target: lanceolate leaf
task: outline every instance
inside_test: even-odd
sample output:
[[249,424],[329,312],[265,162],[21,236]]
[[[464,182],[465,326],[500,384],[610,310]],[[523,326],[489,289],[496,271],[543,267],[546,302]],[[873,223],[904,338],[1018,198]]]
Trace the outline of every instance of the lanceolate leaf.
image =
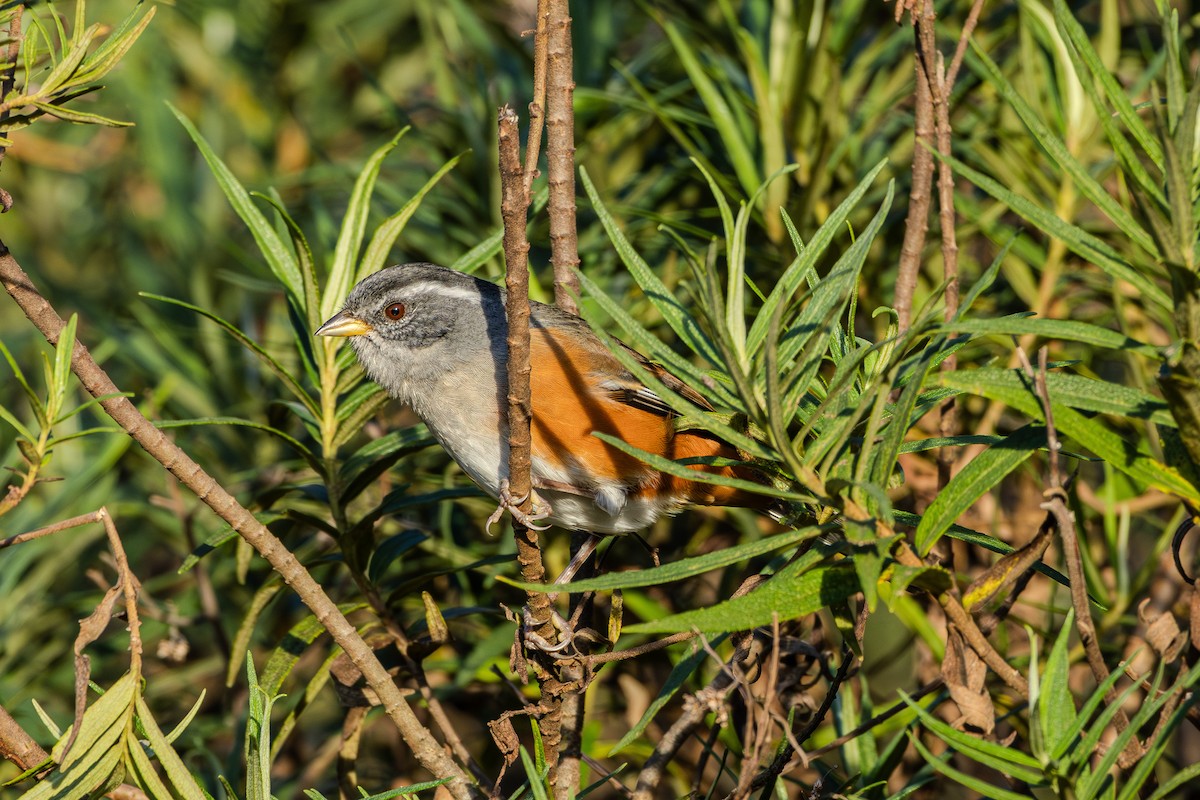
[[690,314],[630,244],[601,200],[586,170],[581,167],[580,178],[595,211],[624,264],[648,298],[675,332],[690,350],[714,365],[721,364],[721,359],[715,347]]
[[[787,302],[793,296],[806,275],[814,268],[825,253],[836,235],[843,231],[846,219],[873,184],[875,179],[888,162],[882,159],[864,177],[856,187],[825,221],[806,245],[797,249],[797,258],[779,279],[753,322],[747,338],[747,352],[754,356],[764,341],[772,314],[778,304]],[[785,212],[782,212],[790,232],[795,230]]]
[[647,586],[654,586],[680,580],[734,564],[791,546],[815,537],[828,529],[822,526],[807,526],[730,548],[725,548],[702,555],[648,569],[613,572],[597,577],[555,585],[512,581],[513,585],[526,590],[580,593],[588,591],[608,591]]
[[[1132,409],[1124,400],[1124,393],[1135,390],[1099,381],[1089,381],[1093,385],[1080,392],[1079,377],[1050,374],[1047,378],[1053,415],[1060,438],[1070,438],[1143,485],[1158,489],[1200,505],[1200,492],[1175,469],[1159,462],[1139,448],[1137,443],[1115,433],[1099,420],[1087,417],[1066,404],[1091,410],[1103,410],[1105,391],[1112,396],[1109,400],[1125,411],[1127,416],[1144,416],[1162,424],[1168,424],[1163,414],[1149,402],[1140,401]],[[939,378],[946,385],[1006,403],[1035,419],[1042,419],[1041,403],[1028,388],[1020,388],[1014,379],[1015,370],[969,370],[942,374]],[[995,373],[1006,373],[1014,375],[1000,377]],[[1071,377],[1075,381],[1061,381]]]
[[986,450],[969,463],[939,492],[922,517],[915,535],[915,543],[919,553],[926,554],[953,523],[983,495],[996,485],[1008,474],[1027,459],[1040,447],[1045,445],[1045,427],[1027,425]]
[[[607,754],[610,758],[618,753],[638,738],[659,712],[679,690],[687,680],[709,656],[709,650],[697,647],[695,652],[679,661],[671,671],[657,696],[649,705],[641,717]],[[709,647],[715,647],[726,637],[722,636],[713,639]]]
[[[1047,386],[1052,401],[1080,410],[1105,413],[1135,419],[1148,420],[1160,425],[1175,426],[1174,420],[1163,401],[1137,389],[1113,383],[1065,373],[1052,372],[1047,374]],[[1022,370],[985,368],[944,373],[937,378],[943,385],[998,400],[1032,415],[1040,407],[1032,391],[1032,384]]]
[[267,219],[257,208],[246,190],[189,120],[177,109],[168,103],[168,107],[177,118],[194,141],[233,208],[250,230],[273,273],[298,307],[304,308],[304,296],[303,281],[296,258]]
[[390,217],[377,228],[365,252],[355,278],[359,280],[383,267],[394,243],[425,197],[440,180],[447,173],[454,167],[465,154],[459,154],[448,161],[407,201],[401,209]]
[[142,296],[185,308],[213,321],[258,357],[269,370],[276,375],[300,402],[315,416],[320,416],[321,412],[319,405],[299,383],[292,374],[246,334],[234,325],[208,310],[185,301],[149,293],[138,293]]
[[798,559],[785,567],[759,588],[743,596],[724,601],[705,609],[690,611],[625,627],[625,633],[671,633],[696,629],[708,634],[738,631],[771,624],[774,619],[789,620],[813,613],[827,606],[840,603],[861,590],[852,565],[846,564],[812,566],[809,560]]
[[961,319],[941,325],[939,331],[987,335],[1016,336],[1031,334],[1044,338],[1078,342],[1107,349],[1135,352],[1148,357],[1157,358],[1161,356],[1161,349],[1132,339],[1117,331],[1078,321],[1045,319],[1023,315],[1016,315],[1007,317],[988,319]]
[[321,300],[321,319],[327,319],[340,308],[358,276],[356,262],[366,226],[371,196],[385,157],[398,145],[399,141],[408,131],[408,126],[371,155],[356,181],[342,224],[324,293]]
[[703,102],[728,154],[746,196],[752,194],[761,182],[757,165],[749,146],[745,140],[729,105],[705,70],[698,57],[686,38],[672,22],[660,18],[662,25]]
[[1158,250],[1152,237],[1136,221],[1133,217],[1091,174],[1070,152],[1065,143],[1050,130],[1029,104],[1004,76],[999,68],[973,40],[974,52],[983,66],[984,77],[995,87],[1005,101],[1015,110],[1034,137],[1061,168],[1073,179],[1083,195],[1098,207],[1118,228],[1144,251],[1153,256],[1158,256]]
[[956,173],[960,174],[1019,215],[1060,240],[1072,251],[1091,262],[1114,278],[1133,284],[1145,298],[1163,309],[1172,309],[1173,303],[1167,294],[1148,277],[1132,266],[1109,245],[1081,228],[1064,221],[1047,210],[1014,192],[999,182],[953,157],[934,153],[935,157],[945,160],[952,164]]

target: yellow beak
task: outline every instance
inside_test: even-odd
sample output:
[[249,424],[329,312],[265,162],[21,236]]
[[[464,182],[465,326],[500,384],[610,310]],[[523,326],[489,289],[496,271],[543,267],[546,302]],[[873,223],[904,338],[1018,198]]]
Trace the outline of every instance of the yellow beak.
[[372,326],[363,320],[349,314],[345,311],[341,311],[332,317],[314,332],[317,336],[349,337],[363,335],[372,331]]

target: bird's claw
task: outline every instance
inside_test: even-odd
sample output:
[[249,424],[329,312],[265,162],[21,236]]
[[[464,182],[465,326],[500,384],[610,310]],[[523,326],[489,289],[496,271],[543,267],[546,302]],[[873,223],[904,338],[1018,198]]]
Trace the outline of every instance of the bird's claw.
[[556,642],[551,642],[535,630],[531,610],[526,606],[521,616],[522,641],[525,647],[530,650],[540,652],[558,660],[578,657],[584,655],[580,648],[581,643],[587,643],[591,645],[610,644],[607,639],[594,630],[585,627],[578,629],[572,628],[573,621],[569,621],[556,611],[551,608],[549,621],[555,632]]
[[534,494],[533,509],[529,514],[520,510],[519,506],[527,500],[532,492],[516,497],[511,493],[508,479],[502,479],[500,484],[499,499],[499,504],[486,523],[486,530],[490,535],[492,525],[498,522],[506,511],[511,514],[516,521],[531,530],[542,531],[549,529],[550,525],[538,525],[539,522],[550,517],[552,510],[547,502]]

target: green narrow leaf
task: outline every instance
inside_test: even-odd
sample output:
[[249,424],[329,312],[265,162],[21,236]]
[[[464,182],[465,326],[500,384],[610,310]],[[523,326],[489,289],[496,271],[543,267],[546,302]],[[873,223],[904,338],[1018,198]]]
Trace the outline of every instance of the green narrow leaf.
[[[1139,448],[1138,443],[1124,438],[1106,427],[1098,420],[1089,418],[1064,404],[1064,400],[1078,407],[1100,406],[1105,402],[1102,395],[1076,393],[1072,395],[1055,388],[1078,388],[1079,384],[1052,379],[1072,378],[1087,381],[1078,377],[1050,374],[1047,378],[1052,410],[1060,437],[1069,437],[1141,484],[1172,494],[1195,504],[1200,504],[1200,490],[1189,482],[1175,469],[1159,462]],[[937,377],[944,384],[1007,403],[1033,419],[1041,419],[1041,403],[1027,388],[1016,389],[1011,379],[993,380],[995,372],[1016,372],[1004,370],[970,370],[965,372],[943,373]],[[1131,389],[1100,381],[1091,381],[1099,392],[1116,396]],[[1147,413],[1145,406],[1133,410],[1139,413]],[[975,373],[985,373],[982,380]],[[1128,410],[1128,406],[1121,402],[1121,407]],[[1088,406],[1080,405],[1082,399]]]
[[324,293],[321,299],[321,319],[328,319],[340,308],[355,282],[357,257],[365,232],[370,206],[370,199],[384,159],[398,145],[401,138],[410,130],[410,125],[402,129],[388,142],[375,151],[364,166],[355,183],[338,238]]
[[500,575],[497,579],[528,591],[545,591],[578,593],[590,591],[606,591],[664,584],[688,578],[798,544],[829,530],[828,526],[809,526],[787,531],[758,540],[646,569],[612,572],[596,577],[560,584],[529,583],[507,579]]
[[[607,755],[610,759],[635,741],[691,676],[709,656],[709,649],[697,647],[694,652],[679,661],[673,668],[655,698],[647,707],[640,718],[630,729],[609,751]],[[722,635],[712,639],[709,643],[711,649],[717,647],[726,637]]]
[[[706,371],[674,351],[660,339],[649,332],[619,303],[607,295],[602,288],[581,271],[577,271],[582,288],[611,319],[624,330],[635,347],[653,361],[662,364],[673,374],[693,386],[706,386],[711,392],[711,398],[717,405],[729,408],[736,408],[741,404],[725,385],[717,381],[711,381]],[[586,307],[580,310],[584,317],[595,328],[599,323]],[[685,311],[687,323],[698,331],[700,325]]]
[[241,344],[252,352],[272,373],[276,375],[314,417],[319,417],[321,413],[320,405],[300,384],[294,376],[251,338],[237,327],[209,310],[182,300],[145,292],[139,292],[140,296],[188,309],[214,322]]
[[537,732],[536,721],[531,719],[534,729],[535,742],[539,755],[536,759],[530,756],[526,748],[522,745],[519,751],[522,764],[525,771],[527,781],[533,800],[551,800],[544,782],[546,778],[547,770],[540,765],[544,758],[541,754],[541,739]]
[[[1116,79],[1104,65],[1083,28],[1071,13],[1064,0],[1054,0],[1054,11],[1056,22],[1082,59],[1095,79],[1099,80],[1107,98],[1143,150],[1159,168],[1163,169],[1163,157],[1157,141],[1133,106],[1125,92]],[[1104,116],[1106,110],[1097,107],[1097,115]]]
[[741,132],[731,108],[702,65],[696,52],[671,21],[660,17],[659,21],[667,35],[692,83],[700,97],[719,135],[744,192],[749,197],[762,182],[752,151]]
[[1007,255],[1019,238],[1019,232],[1013,232],[985,271],[972,286],[960,303],[955,316],[956,321],[964,317],[974,304],[981,294],[992,286],[1003,262]]
[[1048,752],[1061,754],[1073,736],[1071,732],[1077,714],[1069,681],[1069,639],[1074,626],[1074,610],[1070,609],[1062,623],[1060,631],[1048,657],[1038,702],[1038,712]]
[[[306,323],[304,329],[295,331],[301,352],[315,371],[315,356],[312,352],[311,343],[312,331],[324,321],[319,318],[319,304],[317,300],[317,282],[314,258],[306,237],[294,219],[287,211],[277,193],[273,190],[271,194],[256,192],[249,192],[252,197],[260,199],[274,207],[292,242],[297,264],[302,280],[304,302],[302,312]],[[290,303],[289,308],[296,308]]]
[[[139,695],[136,705],[137,714],[150,746],[168,778],[175,795],[186,800],[206,800],[206,795],[173,747],[158,725],[145,701]],[[141,752],[141,747],[138,742],[131,742],[131,751]]]
[[69,751],[64,758],[63,751],[71,735],[70,729],[66,730],[52,751],[53,758],[59,762],[61,770],[65,771],[78,762],[84,762],[95,757],[96,753],[109,749],[120,739],[129,723],[138,685],[138,681],[132,672],[126,672],[85,711],[78,733]]
[[716,365],[721,363],[721,359],[714,345],[692,316],[630,244],[603,203],[586,170],[580,167],[580,178],[595,212],[627,269],[650,301],[688,348],[711,364]]
[[394,243],[425,197],[440,180],[443,176],[453,169],[466,153],[462,153],[447,161],[400,209],[377,228],[368,246],[355,276],[356,282],[382,268]]
[[920,740],[914,732],[909,731],[907,736],[927,764],[940,773],[987,798],[991,800],[1029,800],[1029,795],[1015,792],[1001,787],[953,768],[948,763],[949,756],[938,757],[933,754]]
[[[49,427],[51,422],[46,413],[44,404],[41,397],[33,390],[15,358],[4,342],[0,340],[0,352],[8,364],[27,399],[34,413],[39,425],[43,428]],[[37,439],[33,435],[25,434],[28,439],[32,440]],[[20,423],[16,423],[13,427],[17,427]]]
[[[814,324],[817,319],[823,319],[831,306],[845,301],[851,293],[850,289],[855,285],[868,253],[888,214],[894,197],[895,181],[890,179],[882,202],[869,224],[837,260],[827,276],[818,285],[831,282],[828,298],[823,304],[809,303],[804,312],[790,327],[781,348],[780,359],[782,363],[789,363],[802,348],[809,337],[817,334],[818,330],[807,330],[802,326]],[[810,243],[808,250],[815,248],[817,243]],[[814,288],[814,300],[818,293]]]
[[[596,431],[592,435],[630,455],[634,456],[661,472],[698,482],[745,490],[755,493],[801,503],[815,502],[816,498],[803,493],[779,489],[771,485],[758,483],[750,480],[728,477],[693,469],[687,465],[635,447],[615,437]],[[713,423],[712,427],[719,429],[725,427]]]
[[78,318],[76,314],[72,314],[61,331],[56,345],[52,371],[49,376],[48,401],[46,408],[47,417],[52,425],[57,420],[66,398],[71,378],[71,362],[76,341],[76,333]]
[[998,67],[976,42],[972,40],[973,51],[984,68],[984,76],[998,91],[1002,99],[1012,107],[1038,142],[1058,165],[1073,179],[1080,192],[1108,217],[1120,230],[1144,251],[1154,257],[1158,257],[1158,248],[1150,234],[1112,196],[1070,152],[1067,147],[1056,134],[1052,133],[1029,104],[1004,76]]
[[999,182],[953,157],[934,152],[935,157],[951,163],[955,171],[1016,213],[1048,234],[1060,240],[1073,252],[1095,265],[1114,278],[1131,283],[1143,296],[1163,309],[1171,310],[1175,305],[1167,294],[1146,275],[1134,268],[1109,245],[1080,228],[1061,219],[1049,211],[1015,193]]
[[848,216],[857,206],[887,163],[887,159],[882,159],[868,172],[849,195],[843,200],[818,229],[806,246],[799,246],[799,237],[791,220],[781,208],[780,212],[796,246],[797,257],[779,279],[756,316],[747,337],[747,352],[752,355],[758,351],[764,341],[771,316],[777,305],[784,303],[795,293],[801,282],[817,264],[837,234],[841,232]]
[[[99,24],[94,24],[85,30],[77,29],[76,36],[63,58],[43,80],[39,92],[40,96],[49,96],[62,88],[71,77],[82,62],[92,41],[99,32],[100,28]],[[80,4],[77,8],[84,7]]]
[[1098,347],[1116,350],[1134,352],[1147,357],[1160,358],[1162,349],[1130,338],[1120,332],[1087,323],[1069,320],[1044,319],[1025,315],[1015,315],[1006,317],[989,319],[976,318],[955,320],[941,325],[935,329],[940,332],[984,335],[1021,336],[1031,334],[1044,338],[1078,342]]
[[125,778],[132,777],[134,783],[140,787],[151,800],[173,800],[173,796],[166,784],[159,776],[146,750],[139,740],[131,736],[126,738],[125,747],[127,755],[123,765],[128,774]]
[[781,621],[799,618],[844,601],[861,590],[853,568],[845,563],[813,567],[811,560],[798,559],[782,569],[763,585],[743,596],[720,602],[710,607],[681,613],[625,627],[626,634],[663,634],[697,629],[706,634],[733,632],[771,624],[776,617]]
[[271,780],[270,759],[270,712],[276,696],[264,690],[259,683],[255,672],[252,653],[246,650],[246,673],[248,685],[249,705],[245,736],[246,784],[246,800],[273,800],[270,789]]
[[69,122],[81,124],[93,124],[108,127],[132,127],[134,123],[110,118],[94,113],[86,112],[49,102],[35,102],[30,103],[33,107],[50,116]]
[[319,471],[323,466],[320,460],[309,448],[286,432],[265,424],[234,417],[205,417],[180,420],[175,420],[156,422],[156,427],[164,430],[169,429],[216,425],[225,425],[241,427],[264,431],[287,443],[315,469]]
[[139,2],[120,24],[91,55],[86,57],[73,79],[73,83],[87,83],[99,80],[112,70],[126,54],[141,35],[155,15],[158,6],[151,6],[138,20],[137,15],[143,3]]
[[254,204],[248,192],[232,173],[186,116],[171,104],[167,103],[169,109],[181,123],[201,153],[230,204],[249,229],[269,267],[297,307],[304,308],[304,297],[303,279],[296,259],[270,223]]
[[22,438],[30,442],[37,442],[37,437],[15,416],[4,407],[0,405],[0,419],[6,422],[17,431]]
[[1013,747],[981,739],[963,731],[959,731],[936,717],[901,691],[901,696],[916,713],[924,725],[941,739],[961,753],[980,763],[997,770],[1008,776],[1033,785],[1039,785],[1044,782],[1041,763],[1033,757]]
[[[291,628],[271,653],[259,679],[259,687],[266,696],[275,696],[282,687],[285,680],[306,649],[310,645],[325,632],[324,626],[312,615],[308,615]],[[367,607],[366,603],[342,603],[338,607],[344,615],[349,615]]]
[[969,463],[939,492],[922,517],[915,535],[915,545],[920,555],[925,555],[955,521],[983,495],[1046,443],[1046,430],[1043,426],[1026,425],[986,450]]
[[[1175,422],[1164,402],[1136,388],[1068,373],[1050,372],[1046,376],[1048,390],[1053,401],[1079,410],[1104,413],[1134,419],[1148,420],[1160,425],[1175,427]],[[980,394],[1018,408],[1027,414],[1040,416],[1040,404],[1032,391],[1032,384],[1021,369],[982,368],[941,374],[935,379],[946,386],[975,394]]]

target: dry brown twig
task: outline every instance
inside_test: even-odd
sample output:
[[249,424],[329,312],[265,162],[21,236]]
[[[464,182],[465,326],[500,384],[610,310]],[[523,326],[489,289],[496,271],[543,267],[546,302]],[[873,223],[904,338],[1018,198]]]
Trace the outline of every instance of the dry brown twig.
[[[80,632],[75,641],[75,716],[63,752],[63,759],[71,749],[82,725],[90,674],[90,662],[84,651],[85,647],[99,638],[111,620],[113,608],[118,597],[124,597],[124,607],[130,638],[130,671],[140,675],[143,650],[137,601],[140,584],[129,565],[119,534],[107,509],[102,509],[3,540],[0,546],[14,545],[83,525],[98,522],[103,523],[117,572],[116,583],[107,589],[104,596],[91,615],[80,622]],[[0,755],[26,771],[48,761],[51,757],[16,722],[4,709],[0,706]],[[121,784],[106,794],[114,800],[145,800],[146,796],[142,790],[129,784]]]
[[[1053,515],[1058,528],[1061,547],[1067,568],[1076,627],[1081,639],[1089,666],[1097,683],[1103,683],[1110,673],[1101,652],[1097,633],[1091,611],[1074,514],[1069,507],[1059,464],[1060,443],[1057,436],[1052,405],[1046,380],[1047,364],[1047,347],[1042,347],[1038,353],[1039,367],[1035,370],[1023,348],[1017,347],[1017,353],[1024,370],[1034,384],[1034,390],[1042,407],[1047,436],[1047,487],[1043,493],[1044,501],[1040,506]],[[1129,742],[1118,761],[1122,768],[1129,768],[1139,760],[1145,751],[1135,735]],[[1118,732],[1124,731],[1129,725],[1129,718],[1123,709],[1118,709],[1112,721]],[[1119,701],[1119,692],[1112,686],[1105,695],[1110,704]]]
[[540,172],[537,167],[545,118],[547,67],[549,0],[538,0],[536,25],[534,30],[533,87],[533,99],[529,102],[530,127],[527,139],[524,173],[524,191],[526,208],[531,203],[533,182]]

